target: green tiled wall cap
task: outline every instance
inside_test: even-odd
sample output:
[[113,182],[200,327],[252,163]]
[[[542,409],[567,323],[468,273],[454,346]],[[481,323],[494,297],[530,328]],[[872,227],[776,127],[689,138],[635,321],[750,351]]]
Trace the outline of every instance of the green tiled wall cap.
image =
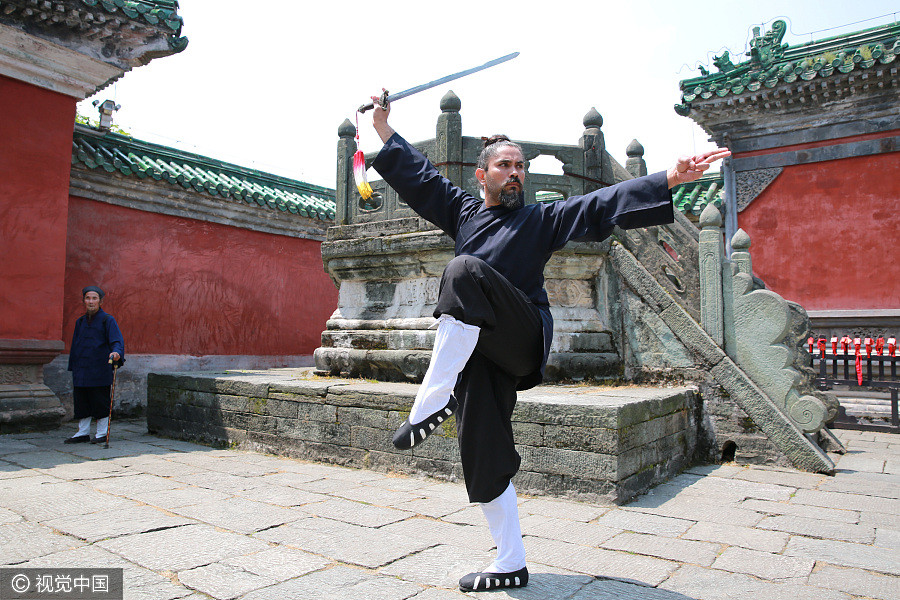
[[203,194],[323,221],[333,221],[335,216],[335,190],[258,171],[169,147],[158,145],[113,133],[105,133],[77,124],[73,139],[72,164],[143,179],[148,177]]
[[773,23],[770,31],[763,34],[755,27],[748,60],[735,66],[728,52],[714,58],[713,63],[718,69],[718,73],[711,73],[701,67],[701,76],[681,81],[682,102],[674,107],[677,113],[685,117],[690,111],[690,103],[695,100],[756,91],[762,87],[771,88],[781,83],[791,83],[799,79],[808,81],[817,77],[825,77],[894,62],[900,52],[900,22],[794,46],[782,43],[787,24],[779,19]]
[[720,209],[724,202],[724,179],[720,172],[706,175],[694,182],[679,185],[672,189],[674,207],[687,215],[699,216],[710,203]]

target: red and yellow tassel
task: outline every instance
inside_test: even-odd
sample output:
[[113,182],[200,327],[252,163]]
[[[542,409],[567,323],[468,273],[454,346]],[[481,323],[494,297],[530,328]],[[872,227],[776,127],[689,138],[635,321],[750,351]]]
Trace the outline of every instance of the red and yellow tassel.
[[353,171],[355,183],[359,193],[363,200],[369,200],[375,193],[367,181],[366,174],[366,167],[365,156],[361,150],[357,150],[353,158]]

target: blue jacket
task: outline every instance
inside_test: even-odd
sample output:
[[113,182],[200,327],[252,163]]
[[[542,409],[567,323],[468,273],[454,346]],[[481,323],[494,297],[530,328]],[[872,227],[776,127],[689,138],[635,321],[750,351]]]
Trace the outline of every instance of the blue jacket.
[[108,361],[111,353],[117,351],[124,360],[124,339],[114,318],[101,309],[89,322],[85,314],[76,321],[69,358],[68,369],[73,372],[73,386],[78,387],[90,387],[111,385],[114,371]]
[[615,225],[627,229],[666,224],[674,221],[674,210],[665,172],[630,180],[580,196],[575,196],[557,202],[532,204],[513,210],[500,206],[487,208],[484,202],[444,178],[424,155],[395,133],[385,144],[372,165],[383,178],[414,211],[446,232],[455,242],[455,254],[475,256],[485,261],[525,294],[539,310],[543,324],[545,351],[540,371],[522,379],[518,389],[526,389],[541,382],[552,340],[553,322],[544,283],[543,270],[552,253],[571,241],[601,241],[611,234]]

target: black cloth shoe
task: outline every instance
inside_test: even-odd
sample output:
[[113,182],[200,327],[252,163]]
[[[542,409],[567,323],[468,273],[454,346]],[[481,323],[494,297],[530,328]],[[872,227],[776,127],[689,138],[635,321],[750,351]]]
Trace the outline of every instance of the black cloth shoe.
[[397,448],[403,450],[408,450],[425,440],[436,428],[441,423],[455,412],[458,406],[457,400],[451,395],[447,405],[443,408],[429,416],[421,422],[411,426],[408,420],[403,422],[393,436],[393,445]]
[[72,437],[68,438],[64,441],[65,444],[86,443],[91,441],[90,435],[81,435],[79,436],[77,435]]
[[106,441],[106,435],[102,435],[104,436],[97,436],[91,439],[91,443],[94,444],[105,443]]
[[460,589],[465,592],[474,591],[485,591],[497,589],[508,588],[523,587],[527,585],[529,576],[527,568],[523,567],[522,569],[509,573],[493,573],[487,572],[471,573],[460,579],[459,584]]

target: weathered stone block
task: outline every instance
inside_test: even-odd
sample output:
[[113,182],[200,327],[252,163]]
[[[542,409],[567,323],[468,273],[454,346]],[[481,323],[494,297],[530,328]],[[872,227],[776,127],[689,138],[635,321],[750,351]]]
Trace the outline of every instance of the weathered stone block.
[[517,442],[524,445],[537,446],[542,446],[546,443],[550,443],[545,438],[545,427],[539,424],[516,421],[513,421],[512,426],[514,438]]
[[[617,431],[608,428],[543,425],[544,435],[543,445],[553,448],[562,448],[590,452],[598,452],[602,454],[616,454],[619,444]],[[537,445],[530,444],[517,436],[515,441],[528,445]]]
[[309,380],[273,381],[269,386],[269,397],[281,397],[274,394],[286,394],[282,399],[291,399],[292,395],[301,396],[310,396],[320,398],[325,398],[329,389],[342,383],[333,380],[321,379],[311,379]]
[[363,426],[351,426],[350,439],[350,445],[354,447],[358,448],[386,453],[399,453],[392,445],[392,434],[384,429],[375,428]]
[[539,473],[579,476],[591,479],[601,479],[616,480],[615,460],[612,456],[601,454],[562,449],[540,448],[516,445],[522,459],[522,469]]
[[277,422],[276,432],[280,435],[290,438],[313,442],[318,442],[343,446],[350,446],[350,426],[314,421],[297,421],[279,418],[275,418]]
[[301,421],[317,421],[327,423],[337,423],[337,407],[326,404],[297,402],[297,418]]
[[389,411],[354,407],[338,407],[336,410],[336,422],[354,427],[360,426],[384,430],[389,430]]
[[250,402],[249,398],[245,396],[241,396],[222,394],[215,394],[214,396],[216,404],[215,405],[222,410],[237,412],[249,412],[250,410],[249,406]]

